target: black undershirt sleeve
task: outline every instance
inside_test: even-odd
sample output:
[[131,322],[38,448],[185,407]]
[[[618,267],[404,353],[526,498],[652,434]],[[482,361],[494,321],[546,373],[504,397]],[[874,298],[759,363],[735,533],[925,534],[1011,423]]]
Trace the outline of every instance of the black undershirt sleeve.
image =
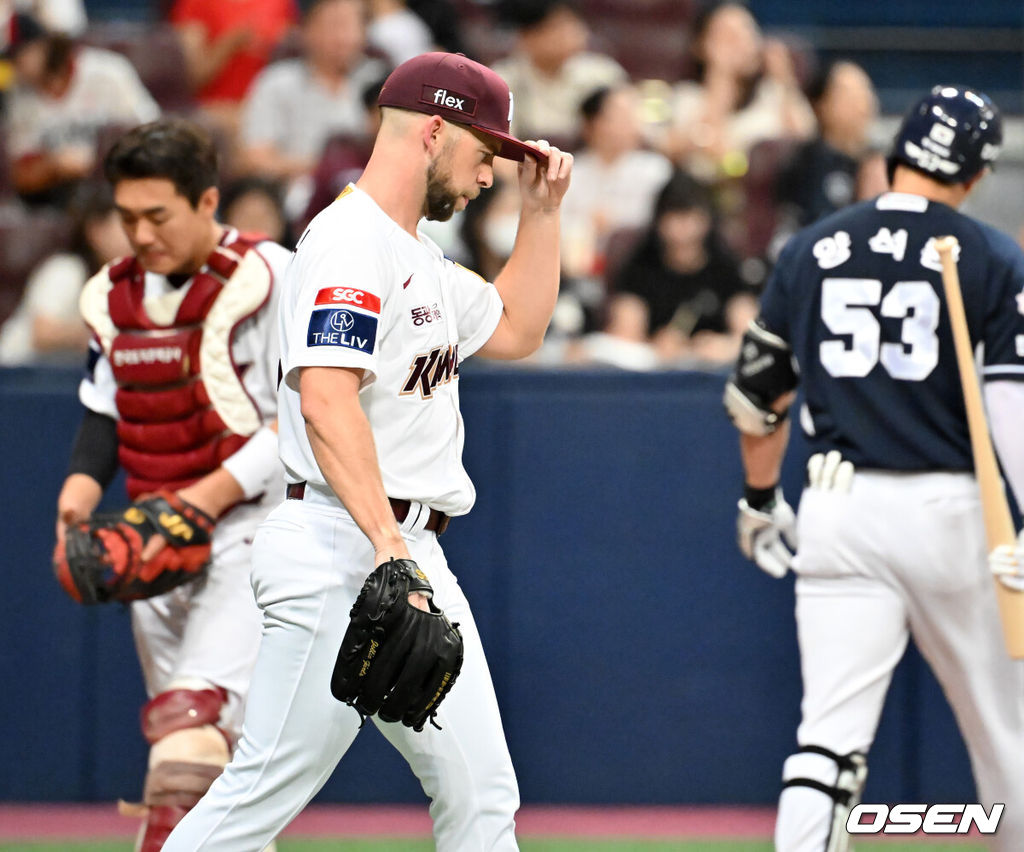
[[75,438],[68,468],[68,475],[79,473],[85,474],[96,480],[105,491],[117,474],[119,465],[118,456],[118,440],[115,420],[109,416],[86,409]]

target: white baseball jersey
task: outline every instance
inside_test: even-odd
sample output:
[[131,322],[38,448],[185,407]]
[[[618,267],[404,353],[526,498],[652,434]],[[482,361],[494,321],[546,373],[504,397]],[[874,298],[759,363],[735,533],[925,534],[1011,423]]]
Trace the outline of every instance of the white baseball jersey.
[[[230,764],[164,843],[164,852],[225,852],[263,848],[318,791],[360,731],[363,720],[350,706],[326,696],[341,633],[375,556],[373,546],[328,488],[307,441],[297,388],[302,367],[329,366],[364,370],[359,400],[372,428],[386,493],[460,515],[470,510],[475,492],[461,462],[463,436],[457,389],[458,365],[490,338],[504,309],[495,287],[445,258],[433,241],[406,233],[362,191],[350,185],[306,230],[286,274],[279,307],[283,380],[279,393],[279,447],[291,480],[311,482],[300,499],[283,500],[259,527],[253,548],[252,586],[267,626],[253,672],[241,743]],[[436,604],[461,625],[466,653],[458,684],[437,712],[441,730],[430,727],[418,732],[399,724],[372,720],[409,763],[430,799],[437,848],[453,852],[515,852],[514,815],[520,803],[517,785],[480,639],[468,604],[444,556],[435,533],[425,529],[429,513],[412,511],[398,524],[411,556],[431,580]]]
[[421,233],[418,240],[398,226],[368,195],[352,185],[313,220],[301,241],[283,282],[280,313],[282,382],[279,401],[279,439],[281,456],[290,478],[329,489],[311,450],[300,409],[298,386],[300,369],[311,366],[359,368],[364,371],[359,400],[372,428],[385,490],[390,497],[414,500],[453,515],[467,514],[475,499],[475,490],[461,462],[464,437],[458,394],[459,364],[491,338],[504,308],[494,286],[445,257],[437,245]]

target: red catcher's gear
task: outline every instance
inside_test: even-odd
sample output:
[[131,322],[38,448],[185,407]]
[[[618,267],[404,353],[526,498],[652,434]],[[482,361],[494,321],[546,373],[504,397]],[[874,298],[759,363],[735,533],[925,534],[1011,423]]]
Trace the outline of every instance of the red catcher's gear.
[[[116,332],[106,352],[118,387],[115,400],[120,417],[117,427],[120,461],[127,474],[127,489],[131,498],[162,488],[175,491],[210,473],[248,441],[248,436],[231,432],[214,406],[204,383],[200,352],[208,313],[255,242],[239,237],[232,243],[216,247],[203,268],[192,279],[170,325],[160,325],[151,318],[144,305],[145,273],[135,257],[127,258],[108,267],[110,285],[106,306]],[[263,303],[233,319],[231,331],[261,308]]]

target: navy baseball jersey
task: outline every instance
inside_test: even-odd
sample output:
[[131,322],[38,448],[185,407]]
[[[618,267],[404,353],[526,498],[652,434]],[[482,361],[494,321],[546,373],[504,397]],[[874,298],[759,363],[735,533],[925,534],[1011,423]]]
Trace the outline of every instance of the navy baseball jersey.
[[985,379],[1024,380],[1024,255],[1009,237],[945,205],[914,195],[890,193],[845,209],[799,232],[787,243],[762,297],[761,318],[767,328],[791,344],[798,366],[806,402],[799,415],[812,453],[837,449],[857,467],[909,471],[973,469],[966,415],[934,239],[951,234],[959,240],[958,268],[969,330]]

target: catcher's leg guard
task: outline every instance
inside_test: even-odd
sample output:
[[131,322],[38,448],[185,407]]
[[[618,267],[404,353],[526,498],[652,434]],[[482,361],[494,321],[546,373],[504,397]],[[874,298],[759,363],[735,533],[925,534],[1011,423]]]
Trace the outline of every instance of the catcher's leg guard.
[[181,683],[158,695],[145,705],[142,712],[142,730],[151,746],[143,800],[147,808],[146,820],[137,845],[137,852],[158,852],[174,827],[205,793],[230,759],[229,741],[216,725],[226,696],[223,690],[207,685],[203,688],[181,688],[201,685],[194,683]]
[[783,790],[780,800],[775,835],[777,852],[847,852],[849,841],[846,824],[850,811],[859,801],[867,775],[867,757],[861,752],[839,755],[822,746],[808,745],[786,759],[783,770]]

